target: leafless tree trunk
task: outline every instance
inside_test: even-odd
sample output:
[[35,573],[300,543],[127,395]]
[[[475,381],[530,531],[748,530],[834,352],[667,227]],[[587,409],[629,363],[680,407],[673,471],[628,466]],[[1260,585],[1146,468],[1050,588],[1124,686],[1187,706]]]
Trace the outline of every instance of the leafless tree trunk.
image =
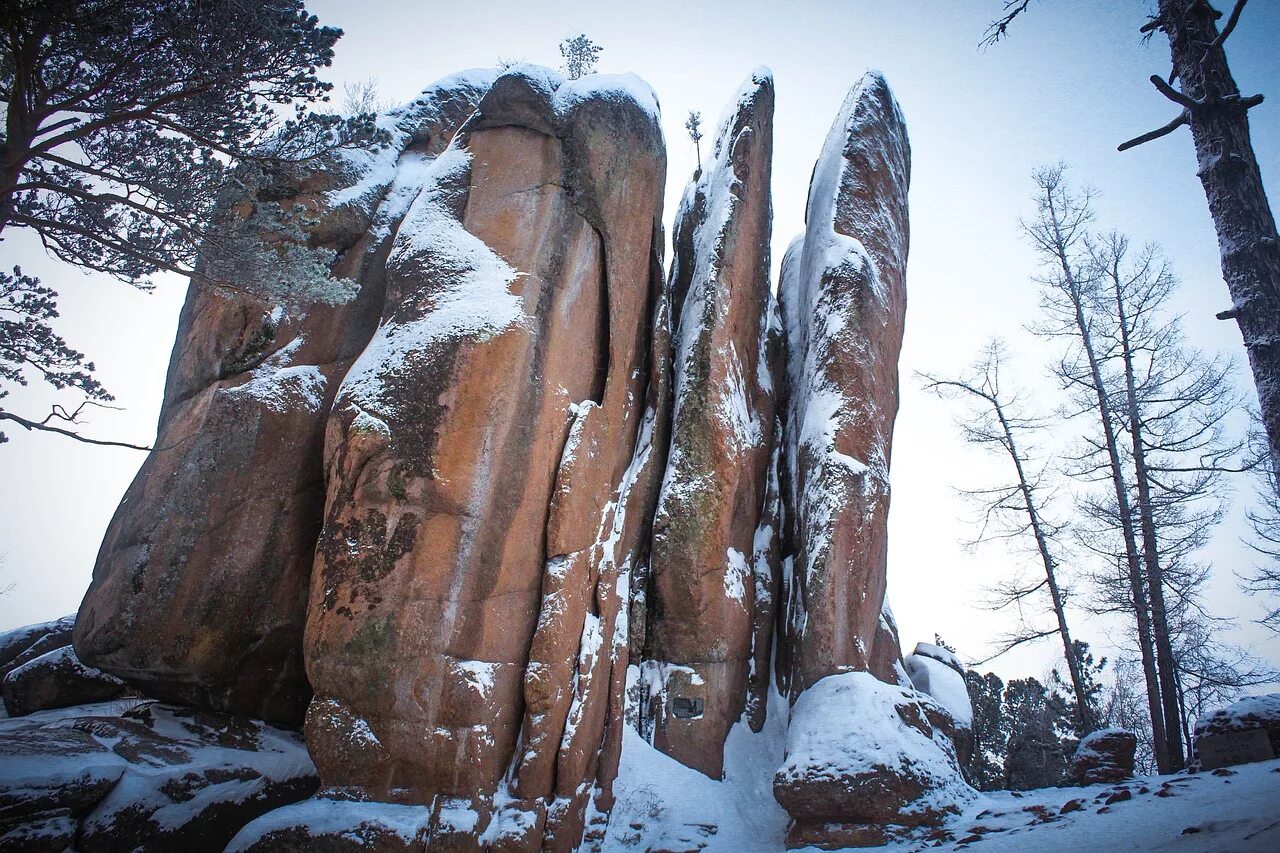
[[1076,702],[1079,730],[1083,734],[1095,729],[1075,647],[1067,623],[1065,594],[1059,582],[1058,563],[1050,549],[1054,530],[1044,519],[1036,497],[1036,487],[1027,470],[1026,459],[1018,445],[1016,435],[1019,430],[1033,427],[1035,422],[1008,412],[1009,401],[1000,397],[999,374],[1003,351],[999,341],[992,341],[971,377],[956,379],[941,379],[924,374],[925,388],[943,396],[955,393],[972,396],[985,406],[976,419],[966,420],[962,425],[966,439],[972,443],[1002,448],[1009,458],[1016,473],[1016,482],[1012,486],[969,492],[986,498],[986,519],[1002,513],[1025,514],[1026,523],[1013,526],[1012,533],[1031,532],[1045,575],[1045,582],[1014,590],[1007,603],[1019,600],[1043,587],[1047,588],[1056,622],[1056,630],[1030,632],[1006,644],[1006,650],[1021,643],[1057,633],[1061,640]]
[[1081,371],[1064,361],[1058,372],[1065,382],[1092,397],[1103,439],[1103,447],[1116,500],[1116,514],[1122,537],[1152,723],[1154,752],[1160,772],[1172,771],[1157,665],[1153,651],[1153,633],[1128,488],[1115,429],[1111,403],[1093,338],[1093,329],[1086,315],[1087,282],[1081,281],[1076,254],[1086,235],[1085,229],[1092,218],[1088,195],[1077,196],[1069,191],[1064,179],[1062,165],[1038,170],[1033,176],[1039,190],[1038,214],[1034,220],[1023,223],[1024,229],[1046,262],[1047,274],[1041,281],[1046,287],[1045,309],[1057,323],[1036,329],[1045,336],[1069,336],[1078,344],[1085,361]]
[[[1247,0],[1236,0],[1221,32],[1216,23],[1223,15],[1206,0],[1158,0],[1158,15],[1143,27],[1141,32],[1164,31],[1170,44],[1172,69],[1167,79],[1154,74],[1150,79],[1159,92],[1183,109],[1170,123],[1119,145],[1121,152],[1190,126],[1197,156],[1198,171],[1218,237],[1223,275],[1233,304],[1217,317],[1237,320],[1254,377],[1272,468],[1280,472],[1280,240],[1251,141],[1247,111],[1263,102],[1263,95],[1243,96],[1230,71],[1224,45],[1240,19]],[[982,43],[990,46],[1005,36],[1012,21],[1028,9],[1031,0],[1006,0],[1002,16],[990,25]],[[1181,91],[1172,85],[1180,80]]]
[[[1251,141],[1247,110],[1262,102],[1262,95],[1243,97],[1230,71],[1224,44],[1237,23],[1247,0],[1237,0],[1223,30],[1218,30],[1219,13],[1205,0],[1159,0],[1157,16],[1143,30],[1161,29],[1169,39],[1173,70],[1167,81],[1155,75],[1150,79],[1160,92],[1184,109],[1168,126],[1120,145],[1121,151],[1163,135],[1185,124],[1190,127],[1197,155],[1198,171],[1219,240],[1222,272],[1232,299],[1232,307],[1217,316],[1237,320],[1253,373],[1273,467],[1280,466],[1280,242]],[[1172,88],[1174,81],[1180,81],[1181,91]]]

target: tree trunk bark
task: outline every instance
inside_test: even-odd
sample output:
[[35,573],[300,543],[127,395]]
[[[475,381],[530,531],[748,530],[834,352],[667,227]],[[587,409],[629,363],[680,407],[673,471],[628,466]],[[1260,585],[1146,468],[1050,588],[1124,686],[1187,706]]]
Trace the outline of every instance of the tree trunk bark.
[[1206,0],[1159,0],[1159,23],[1169,40],[1174,76],[1181,81],[1181,91],[1200,105],[1188,110],[1201,180],[1218,238],[1223,276],[1232,298],[1232,307],[1252,368],[1273,466],[1280,470],[1280,242],[1250,138],[1246,104],[1242,102],[1222,45],[1211,47],[1219,35],[1214,11]]
[[1137,399],[1133,356],[1128,324],[1129,320],[1120,286],[1119,269],[1112,269],[1111,274],[1115,287],[1115,296],[1125,380],[1126,398],[1138,499],[1138,509],[1142,539],[1143,556],[1151,605],[1151,616],[1170,770],[1175,771],[1185,768],[1182,732],[1182,717],[1178,702],[1179,692],[1176,676],[1176,661],[1173,653],[1163,593],[1164,587],[1151,494],[1149,472],[1146,463],[1143,425]]

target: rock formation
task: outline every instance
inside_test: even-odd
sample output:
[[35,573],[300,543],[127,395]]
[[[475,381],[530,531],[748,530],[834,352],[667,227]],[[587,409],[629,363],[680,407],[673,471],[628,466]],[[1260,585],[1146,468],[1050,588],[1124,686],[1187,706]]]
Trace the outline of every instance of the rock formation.
[[787,348],[787,407],[785,425],[785,472],[790,542],[779,675],[793,699],[826,675],[868,670],[887,683],[901,681],[897,640],[890,617],[885,615],[886,551],[891,436],[898,403],[898,356],[903,332],[908,234],[907,201],[910,158],[903,118],[882,76],[871,72],[851,90],[825,142],[810,184],[804,235],[793,242],[784,256],[779,294]]
[[[693,176],[676,217],[672,270],[664,282],[662,208],[666,161],[656,97],[633,75],[565,79],[550,70],[524,65],[448,78],[380,119],[378,139],[279,174],[246,173],[244,196],[225,199],[219,221],[234,239],[208,244],[181,318],[156,443],[110,525],[68,649],[66,623],[0,635],[0,667],[12,670],[17,711],[94,700],[127,688],[189,708],[126,699],[38,713],[0,725],[0,754],[27,756],[0,787],[0,849],[37,839],[49,849],[126,849],[337,850],[697,849],[723,818],[689,809],[658,827],[644,779],[622,778],[621,826],[611,816],[624,741],[629,770],[703,792],[782,844],[868,844],[940,819],[969,797],[956,763],[965,728],[959,667],[922,644],[904,667],[885,594],[888,473],[905,300],[909,155],[902,117],[882,77],[871,73],[851,91],[814,168],[804,236],[786,253],[778,307],[769,291],[773,77],[757,69],[726,110],[707,167]],[[272,269],[313,284],[294,305]],[[302,726],[309,760],[294,735],[226,714]]]
[[[337,306],[314,301],[291,311],[252,295],[261,282],[235,280],[242,292],[192,284],[180,318],[155,445],[123,499],[107,531],[76,625],[75,643],[82,660],[121,676],[153,696],[289,724],[299,723],[311,695],[303,669],[301,637],[306,616],[308,584],[325,496],[321,458],[327,412],[342,376],[373,333],[382,308],[384,264],[394,232],[415,187],[411,178],[441,152],[493,78],[492,72],[473,72],[441,81],[382,121],[388,139],[369,152],[339,149],[319,163],[265,178],[226,212],[245,228],[270,228],[278,211],[302,211],[297,234],[266,234],[268,239],[321,245],[337,257],[331,278],[358,284],[355,299]],[[201,263],[236,271],[214,244]]]
[[519,817],[492,815],[552,837],[551,846],[570,849],[581,836],[587,801],[597,780],[602,803],[617,754],[627,647],[628,578],[652,507],[658,469],[653,450],[666,370],[665,336],[652,330],[665,321],[661,276],[661,208],[665,160],[654,97],[634,76],[567,81],[546,70],[522,65],[500,76],[446,152],[418,178],[421,186],[389,254],[383,324],[342,383],[328,425],[326,520],[318,543],[305,650],[314,696],[305,730],[324,782],[357,787],[374,797],[417,802],[452,796],[490,822],[489,807],[505,776]]
[[761,728],[771,646],[777,567],[770,505],[778,496],[769,492],[775,414],[773,385],[778,342],[770,333],[774,311],[769,281],[770,185],[774,91],[770,72],[759,68],[738,92],[715,139],[711,162],[687,188],[676,220],[670,288],[673,309],[674,397],[670,446],[653,531],[645,629],[644,693],[650,697],[654,745],[686,764],[719,779],[724,739],[744,710],[753,673],[764,676],[751,682],[755,730]]

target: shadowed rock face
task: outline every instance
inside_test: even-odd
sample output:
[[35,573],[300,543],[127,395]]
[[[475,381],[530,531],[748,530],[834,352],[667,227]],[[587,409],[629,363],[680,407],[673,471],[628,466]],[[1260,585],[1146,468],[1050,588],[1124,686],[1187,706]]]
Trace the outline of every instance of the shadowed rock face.
[[[643,690],[649,698],[655,746],[715,779],[721,776],[724,738],[746,706],[754,653],[762,648],[766,687],[776,568],[775,525],[765,519],[774,426],[773,374],[778,350],[770,328],[774,312],[769,280],[770,192],[774,90],[771,74],[761,68],[742,86],[719,131],[710,163],[687,188],[675,225],[675,256],[670,281],[674,312],[674,401],[671,443],[653,529]],[[763,689],[755,690],[756,730],[763,722]]]
[[519,67],[499,78],[452,145],[428,170],[387,259],[387,296],[382,325],[343,382],[330,417],[325,449],[328,484],[324,529],[317,546],[306,640],[307,667],[316,694],[307,719],[307,741],[326,784],[357,786],[378,797],[428,802],[436,794],[472,800],[483,814],[504,773],[513,768],[512,791],[560,847],[578,843],[590,783],[615,766],[626,655],[626,581],[652,507],[657,465],[651,447],[660,434],[666,340],[653,326],[665,322],[660,276],[660,219],[665,160],[653,97],[635,78],[594,77],[570,83],[543,69]]
[[869,670],[884,682],[897,683],[902,679],[896,631],[884,607],[890,447],[898,400],[898,357],[903,331],[908,233],[907,203],[910,157],[903,118],[882,76],[866,75],[850,93],[824,145],[810,187],[805,234],[791,245],[783,261],[780,299],[786,336],[788,400],[784,433],[786,488],[791,552],[784,573],[787,601],[777,659],[779,680],[794,699],[809,686],[829,674]]
[[338,253],[332,278],[353,280],[360,288],[353,300],[341,305],[311,304],[293,312],[245,294],[192,285],[181,314],[155,446],[127,492],[104,538],[91,585],[76,620],[75,645],[82,660],[127,679],[151,695],[294,725],[300,723],[310,695],[302,663],[301,644],[313,550],[323,515],[323,435],[330,402],[345,372],[374,331],[383,301],[383,261],[404,208],[403,188],[391,185],[393,176],[440,153],[493,79],[487,71],[449,77],[383,120],[390,140],[370,151],[338,152],[297,174],[275,176],[226,212],[247,228],[271,228],[267,209],[303,210],[304,231],[295,238]]

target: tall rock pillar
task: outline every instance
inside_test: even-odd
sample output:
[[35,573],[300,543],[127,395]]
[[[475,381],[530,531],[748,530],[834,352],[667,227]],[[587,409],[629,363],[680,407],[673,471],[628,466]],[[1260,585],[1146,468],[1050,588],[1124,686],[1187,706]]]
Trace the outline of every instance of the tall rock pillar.
[[709,163],[688,187],[676,219],[673,266],[670,277],[674,324],[674,402],[671,440],[653,531],[642,681],[656,747],[714,778],[721,777],[724,739],[748,703],[749,683],[756,687],[757,729],[762,722],[772,631],[776,564],[771,523],[762,521],[768,501],[774,425],[774,367],[779,350],[769,269],[772,208],[770,197],[774,87],[769,70],[758,68],[739,90],[718,131]]

